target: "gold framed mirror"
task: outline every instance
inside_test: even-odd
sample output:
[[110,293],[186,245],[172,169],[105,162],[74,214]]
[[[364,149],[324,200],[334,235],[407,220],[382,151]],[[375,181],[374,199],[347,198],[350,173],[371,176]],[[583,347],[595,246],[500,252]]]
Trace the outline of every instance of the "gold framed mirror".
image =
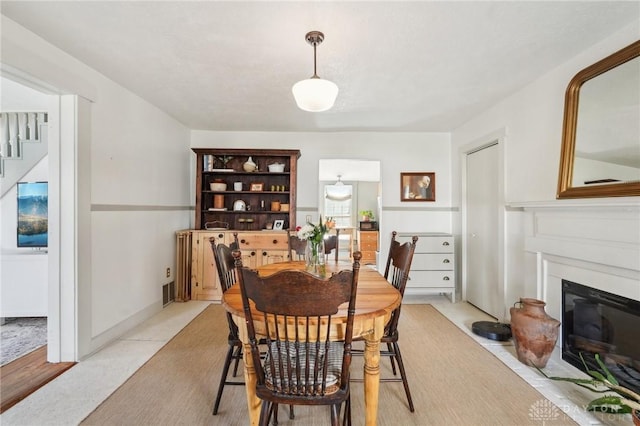
[[640,196],[640,40],[639,40],[577,73],[566,89],[561,154],[557,198],[578,198]]

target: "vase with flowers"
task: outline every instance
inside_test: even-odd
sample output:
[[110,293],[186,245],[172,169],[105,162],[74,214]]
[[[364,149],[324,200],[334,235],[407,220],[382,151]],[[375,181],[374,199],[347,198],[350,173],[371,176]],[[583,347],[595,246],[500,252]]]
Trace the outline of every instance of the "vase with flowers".
[[320,216],[317,226],[309,222],[303,226],[298,228],[297,235],[299,239],[307,241],[305,252],[306,270],[311,273],[321,276],[326,274],[324,250],[324,240],[330,228],[331,219],[330,218],[325,222],[322,221],[322,216]]

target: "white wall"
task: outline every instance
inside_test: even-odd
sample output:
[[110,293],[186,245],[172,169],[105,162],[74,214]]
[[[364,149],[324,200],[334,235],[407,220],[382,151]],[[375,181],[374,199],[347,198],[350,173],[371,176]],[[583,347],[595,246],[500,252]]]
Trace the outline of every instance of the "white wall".
[[[39,316],[47,316],[48,256],[47,251],[22,248],[17,248],[17,189],[14,185],[0,200],[1,221],[0,226],[0,317]],[[47,111],[49,96],[5,78],[0,78],[0,85],[2,96],[0,96],[0,111]],[[48,181],[48,160],[46,156],[20,181]],[[10,161],[4,164],[11,168]]]
[[[536,297],[536,269],[535,256],[524,252],[524,216],[523,205],[541,203],[562,203],[555,200],[558,177],[565,91],[569,82],[578,71],[637,40],[639,20],[573,58],[568,58],[564,64],[539,78],[520,91],[507,98],[452,132],[452,171],[453,205],[462,206],[461,156],[459,152],[461,148],[501,129],[505,129],[504,148],[504,189],[506,250],[505,254],[506,298],[506,308],[520,297]],[[455,215],[453,224],[456,234],[462,230],[461,215]],[[590,202],[605,204],[612,199],[595,199]]]
[[[81,115],[91,117],[77,126],[76,141],[61,133],[61,145],[76,144],[75,152],[78,157],[67,159],[75,162],[75,172],[63,170],[64,174],[76,178],[77,193],[60,193],[62,203],[70,203],[81,194],[83,207],[75,209],[77,231],[61,228],[60,233],[78,232],[73,239],[80,245],[89,247],[88,262],[78,262],[76,266],[64,265],[76,281],[77,300],[71,302],[78,313],[75,320],[79,330],[78,359],[94,351],[161,309],[161,286],[174,279],[165,277],[165,268],[175,269],[175,231],[189,227],[193,204],[188,191],[192,181],[188,129],[162,111],[2,15],[3,69],[17,70],[18,74],[64,94],[77,94],[91,102],[87,111],[83,106]],[[61,170],[50,170],[55,174]]]
[[[386,248],[393,230],[400,232],[451,232],[450,137],[445,133],[379,133],[357,132],[298,133],[290,132],[218,132],[193,130],[191,134],[191,148],[265,148],[298,149],[302,152],[298,163],[297,210],[297,223],[304,223],[305,215],[312,214],[317,221],[319,192],[318,175],[320,159],[353,159],[376,160],[381,161],[382,207],[382,216],[379,220],[382,246],[381,257],[386,260]],[[402,203],[400,199],[400,172],[436,172],[436,202]],[[193,182],[191,188],[191,198],[195,200]],[[195,165],[195,156],[192,156],[192,169]]]
[[[0,293],[0,317],[47,316],[48,254],[46,249],[17,248],[17,189],[14,185],[0,200],[1,223],[0,238]],[[48,161],[45,156],[21,181],[31,182],[48,180]]]

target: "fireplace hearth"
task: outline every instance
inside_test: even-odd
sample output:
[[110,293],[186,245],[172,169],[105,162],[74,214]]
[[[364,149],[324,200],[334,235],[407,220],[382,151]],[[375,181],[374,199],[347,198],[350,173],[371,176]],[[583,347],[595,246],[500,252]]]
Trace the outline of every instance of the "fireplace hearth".
[[562,359],[584,371],[581,355],[590,369],[599,369],[595,359],[595,354],[599,354],[607,367],[621,384],[640,393],[640,302],[563,279],[562,284]]

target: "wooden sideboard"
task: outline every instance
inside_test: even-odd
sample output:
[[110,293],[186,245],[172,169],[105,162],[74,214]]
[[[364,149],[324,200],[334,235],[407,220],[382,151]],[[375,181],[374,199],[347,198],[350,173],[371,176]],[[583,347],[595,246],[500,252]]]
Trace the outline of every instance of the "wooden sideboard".
[[378,249],[378,243],[379,231],[367,231],[359,230],[357,238],[358,242],[359,249],[362,253],[361,264],[376,264],[376,257]]
[[401,244],[408,241],[415,235],[419,237],[413,259],[405,294],[410,295],[437,293],[450,294],[451,300],[455,301],[456,282],[455,277],[455,249],[454,238],[451,234],[439,233],[411,233],[406,232],[397,234],[397,239]]
[[[211,237],[224,244],[229,245],[234,241],[234,232],[238,232],[238,239],[242,255],[243,265],[253,268],[272,263],[288,260],[288,231],[263,231],[257,232],[224,230],[226,231],[190,230],[176,233],[177,271],[187,271],[176,276],[176,287],[190,289],[184,294],[190,294],[190,300],[200,300],[221,301],[222,291],[217,272],[210,242]],[[184,249],[185,240],[190,243],[190,248]]]

